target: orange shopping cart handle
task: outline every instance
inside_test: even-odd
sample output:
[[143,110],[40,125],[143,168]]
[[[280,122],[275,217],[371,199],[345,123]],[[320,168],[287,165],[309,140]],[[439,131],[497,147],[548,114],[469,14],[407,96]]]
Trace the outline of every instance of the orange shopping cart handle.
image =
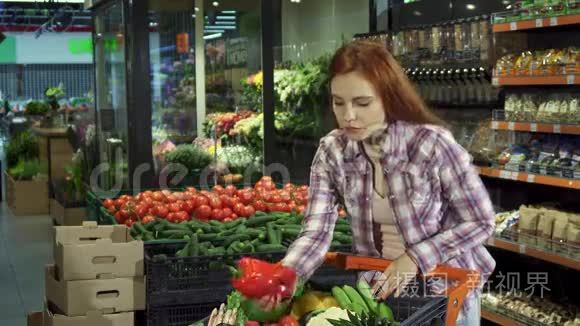
[[[452,326],[454,325],[465,298],[471,289],[475,289],[479,286],[480,278],[479,272],[443,265],[439,265],[433,270],[422,277],[442,277],[455,283],[446,290],[446,294],[448,298],[448,306],[446,326]],[[332,252],[326,253],[326,264],[333,265],[342,269],[349,270],[384,271],[393,261],[383,258],[373,257],[355,256],[342,253]]]

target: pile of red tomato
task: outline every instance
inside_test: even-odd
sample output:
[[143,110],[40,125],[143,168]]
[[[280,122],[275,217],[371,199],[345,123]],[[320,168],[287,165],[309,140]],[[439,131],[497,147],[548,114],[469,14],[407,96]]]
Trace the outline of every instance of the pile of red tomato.
[[166,190],[158,191],[145,191],[135,196],[124,195],[116,199],[107,199],[103,201],[103,205],[119,224],[125,224],[129,226],[138,221],[145,224],[151,222],[157,217],[166,219],[171,222],[177,223],[195,218],[204,221],[212,220],[227,221],[254,216],[256,211],[269,212],[288,212],[295,211],[303,214],[307,200],[308,186],[300,186],[289,183],[281,189],[277,189],[275,184],[270,177],[265,176],[252,187],[237,189],[234,185],[223,186],[217,185],[210,191],[201,191],[191,186],[182,192],[174,192]]

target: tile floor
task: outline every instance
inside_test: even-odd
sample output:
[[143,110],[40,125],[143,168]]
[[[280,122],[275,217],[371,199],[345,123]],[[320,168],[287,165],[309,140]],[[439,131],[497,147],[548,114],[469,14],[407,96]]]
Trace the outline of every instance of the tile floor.
[[53,236],[52,221],[48,216],[12,216],[4,201],[0,205],[0,326],[25,326],[27,313],[33,311],[41,311],[43,306],[44,284],[44,265],[53,261],[51,240]]

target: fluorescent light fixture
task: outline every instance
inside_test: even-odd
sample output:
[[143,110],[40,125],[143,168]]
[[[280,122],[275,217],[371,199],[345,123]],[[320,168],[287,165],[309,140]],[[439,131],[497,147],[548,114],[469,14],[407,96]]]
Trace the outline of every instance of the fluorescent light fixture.
[[477,7],[473,4],[466,4],[466,9],[471,10],[475,10],[476,8]]
[[204,33],[208,34],[209,33],[223,33],[226,31],[218,29],[214,29],[212,30],[204,30]]
[[210,26],[205,26],[205,29],[218,29],[231,30],[235,30],[236,28],[236,26],[226,25],[215,26],[213,25],[208,25]]
[[234,14],[238,13],[234,10],[230,10],[232,11],[221,11],[221,13],[226,14]]
[[205,40],[209,40],[219,38],[224,34],[221,33],[217,33],[213,34],[210,34],[203,37]]
[[220,15],[216,16],[216,19],[231,20],[236,20],[236,17],[234,16],[227,16]]
[[218,25],[234,25],[237,23],[234,21],[216,21],[215,24]]

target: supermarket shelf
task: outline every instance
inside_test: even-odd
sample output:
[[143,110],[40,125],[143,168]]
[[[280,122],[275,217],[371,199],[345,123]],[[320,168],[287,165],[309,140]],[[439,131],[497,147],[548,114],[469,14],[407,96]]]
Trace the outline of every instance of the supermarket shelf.
[[478,167],[479,173],[480,175],[490,177],[531,183],[547,185],[565,188],[580,190],[580,179],[572,179],[555,177],[551,176],[531,174],[523,172],[514,172],[500,169],[485,167]]
[[482,308],[481,313],[482,319],[484,319],[503,326],[520,326],[524,324],[522,324],[505,316],[499,314],[483,307]]
[[576,74],[569,74],[567,75],[558,75],[536,76],[524,76],[502,77],[496,77],[498,76],[492,78],[492,84],[495,86],[522,86],[545,85],[580,85],[580,75]]
[[520,254],[556,264],[580,271],[580,261],[572,258],[557,254],[557,253],[541,250],[522,243],[518,243],[495,237],[491,237],[487,242],[487,246],[493,247]]
[[566,15],[553,17],[533,19],[525,20],[516,22],[502,23],[494,24],[492,28],[494,33],[534,29],[562,26],[580,24],[580,14],[575,14],[571,15]]
[[570,124],[561,124],[541,123],[519,122],[497,121],[491,121],[491,128],[495,130],[508,130],[530,132],[546,133],[565,134],[576,135],[580,135],[580,125]]

